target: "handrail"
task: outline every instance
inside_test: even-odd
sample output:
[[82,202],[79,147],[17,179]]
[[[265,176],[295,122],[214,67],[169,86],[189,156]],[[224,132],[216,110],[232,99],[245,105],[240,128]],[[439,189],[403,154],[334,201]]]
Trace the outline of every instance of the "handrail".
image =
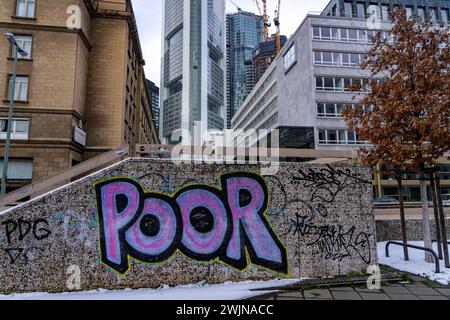
[[[260,155],[275,156],[283,158],[319,158],[350,159],[358,158],[358,153],[354,151],[303,149],[293,149],[281,148],[277,149],[265,148],[259,148],[219,147],[215,148],[203,146],[176,146],[178,151],[182,150],[183,154],[196,155],[222,156],[231,155]],[[152,145],[138,144],[136,147],[136,154],[139,155],[150,154],[165,155],[169,155],[175,146],[173,145]]]
[[436,272],[437,273],[441,273],[440,268],[440,261],[438,256],[435,251],[431,249],[418,246],[409,244],[404,244],[399,242],[393,241],[389,241],[386,245],[385,251],[386,253],[386,257],[390,257],[389,251],[389,247],[392,245],[398,245],[396,246],[406,247],[410,248],[424,251],[432,254],[435,260]]
[[10,193],[0,198],[0,211],[9,206],[27,197],[36,197],[43,194],[51,189],[67,182],[74,178],[85,174],[88,172],[116,161],[120,160],[129,155],[129,147],[125,146],[99,155],[70,168],[66,169],[51,177],[32,183]]

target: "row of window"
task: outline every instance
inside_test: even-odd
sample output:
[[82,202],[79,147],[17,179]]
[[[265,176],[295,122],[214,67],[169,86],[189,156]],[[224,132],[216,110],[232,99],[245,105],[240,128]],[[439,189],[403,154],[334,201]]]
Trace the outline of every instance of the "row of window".
[[333,66],[347,66],[352,67],[359,66],[362,62],[364,58],[365,54],[357,53],[330,52],[328,51],[314,51],[314,64],[318,65]]
[[382,80],[373,80],[366,78],[360,78],[358,79],[354,78],[338,77],[340,78],[332,77],[315,77],[316,91],[328,91],[343,92],[347,92],[352,91],[348,88],[354,83],[358,83],[363,91],[364,92],[370,92],[370,85],[372,81],[378,83]]
[[[429,7],[428,9],[424,6],[413,6],[409,5],[404,8],[407,18],[416,17],[423,19],[427,18],[434,22],[442,21],[447,24],[450,20],[449,8],[443,8]],[[355,7],[353,1],[346,1],[344,4],[344,10],[343,14],[340,14],[337,3],[328,15],[335,16],[339,16],[354,17],[363,19],[367,18],[371,15],[373,10],[371,8],[367,7],[365,1],[358,1]],[[377,13],[380,19],[387,21],[389,20],[389,12],[392,5],[384,4],[380,7],[375,2],[370,4],[371,6],[375,6],[379,8]]]
[[[263,93],[267,88],[268,86],[272,84],[273,80],[275,79],[275,75],[276,69],[273,69],[264,81],[259,87],[250,99],[246,106],[253,106],[261,97]],[[238,127],[241,125],[245,112],[241,112],[241,114],[235,119],[234,120],[232,124],[234,126],[238,125]],[[240,109],[244,108],[243,104],[240,108]],[[267,94],[263,95],[267,97]]]
[[[11,129],[11,139],[16,140],[27,140],[29,135],[29,120],[27,119],[13,119]],[[0,139],[1,139],[5,140],[7,135],[8,121],[8,119],[4,118],[0,118]]]
[[319,145],[365,145],[370,144],[366,141],[361,141],[355,131],[344,129],[319,129]]
[[333,103],[317,103],[316,106],[317,117],[320,118],[342,118],[342,113],[345,107],[346,106],[350,106],[353,108],[361,108],[365,110],[366,111],[371,111],[373,110],[373,106],[366,105],[362,106],[353,104]]
[[358,29],[341,28],[333,27],[325,27],[313,26],[313,40],[327,41],[346,42],[355,43],[372,44],[372,37],[379,34],[382,39],[392,40],[389,32],[385,31],[381,31]]

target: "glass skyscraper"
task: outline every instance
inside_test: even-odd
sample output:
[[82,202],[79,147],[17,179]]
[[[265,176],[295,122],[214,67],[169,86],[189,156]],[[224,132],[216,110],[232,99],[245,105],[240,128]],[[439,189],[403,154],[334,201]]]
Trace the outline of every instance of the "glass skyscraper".
[[[225,126],[226,111],[225,106],[225,0],[163,0],[163,32],[161,85],[160,136],[165,143],[177,142],[181,139],[186,144],[192,143],[193,129],[195,124],[200,128],[202,137],[209,130],[223,130]],[[173,132],[180,133],[173,136]]]
[[262,17],[248,12],[240,11],[233,14],[227,14],[226,21],[226,27],[227,33],[226,37],[227,49],[227,127],[230,128],[230,123],[232,118],[239,107],[244,101],[255,85],[254,70],[252,59],[253,52],[264,39],[262,30],[263,26]]

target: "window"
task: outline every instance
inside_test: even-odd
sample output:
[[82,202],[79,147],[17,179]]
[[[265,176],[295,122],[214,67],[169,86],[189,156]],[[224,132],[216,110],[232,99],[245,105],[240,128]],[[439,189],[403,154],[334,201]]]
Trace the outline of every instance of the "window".
[[352,54],[354,53],[350,54],[350,61],[352,66],[358,66],[360,63],[360,55],[358,54]]
[[37,0],[17,0],[17,6],[16,15],[19,17],[34,18],[35,16],[35,1]]
[[413,15],[413,7],[409,6],[407,6],[406,9],[406,15],[408,19],[412,17]]
[[442,10],[441,8],[441,21],[445,23],[443,24],[449,24],[450,20],[450,18],[449,9],[447,9],[443,8]]
[[320,118],[340,118],[342,117],[341,113],[344,105],[332,103],[317,103],[317,117]]
[[437,8],[430,7],[429,9],[429,13],[430,19],[432,22],[437,22],[438,18]]
[[320,52],[314,52],[314,63],[317,64],[322,64],[322,53]]
[[339,41],[340,37],[339,36],[340,32],[339,34],[339,29],[337,28],[331,28],[331,33],[333,42],[334,41]]
[[324,88],[322,88],[326,91],[335,91],[334,82],[334,78],[325,77],[324,80]]
[[364,29],[352,29],[340,28],[318,27],[313,27],[313,40],[328,41],[348,42],[357,43],[371,43],[371,37],[377,33],[382,31],[376,31]]
[[418,7],[417,12],[417,16],[420,20],[424,20],[425,18],[425,7]]
[[365,18],[366,16],[366,8],[365,3],[362,3],[358,2],[357,5],[357,14],[358,18]]
[[290,47],[290,48],[286,53],[284,57],[284,67],[285,71],[287,71],[294,65],[296,61],[295,44]]
[[[8,167],[7,178],[8,180],[21,181],[27,181],[32,180],[33,166],[33,160],[17,159],[10,159],[8,163]],[[3,159],[0,159],[0,170],[4,169],[3,168]]]
[[[11,139],[16,140],[26,140],[28,139],[29,129],[29,120],[25,119],[13,119],[11,133]],[[7,133],[8,119],[4,118],[0,118],[0,139],[6,139]]]
[[382,11],[381,9],[382,15],[382,20],[389,20],[389,6],[387,5],[382,5]]
[[[15,85],[14,100],[17,101],[27,101],[28,97],[28,77],[26,76],[17,76],[16,79]],[[9,85],[8,95],[8,99],[10,99],[10,94],[12,86],[12,76],[10,76]]]
[[348,29],[341,29],[341,41],[346,42],[348,42]]
[[321,32],[320,34],[321,28],[319,27],[313,27],[313,38],[316,40],[320,40],[321,38]]
[[180,29],[167,40],[168,44],[168,47],[171,47],[180,42],[183,40],[183,29]]
[[31,59],[32,43],[32,36],[26,35],[15,35],[15,37],[20,48],[21,48],[28,53],[27,54],[26,56],[19,56],[20,58],[25,59]]
[[346,18],[347,17],[353,17],[355,16],[354,13],[353,3],[348,1],[344,3],[344,9]]
[[331,14],[333,15],[331,16],[338,16],[338,6],[336,3],[332,8]]
[[336,144],[345,145],[356,145],[363,144],[367,145],[369,143],[366,141],[361,141],[359,140],[355,131],[351,131],[344,129],[320,129],[319,132],[319,144],[324,145],[338,145]]
[[331,29],[326,27],[322,27],[321,30],[321,39],[324,40],[329,40],[333,39],[331,37]]
[[334,52],[333,55],[333,65],[342,66],[342,57],[341,53],[338,53]]
[[359,66],[363,59],[363,55],[358,53],[351,53],[329,52],[324,52],[314,51],[314,64],[318,65],[322,65],[345,66],[350,66],[352,67]]
[[349,29],[348,32],[348,41],[351,42],[359,42],[358,35],[358,30],[354,29]]
[[322,52],[323,60],[323,64],[326,65],[333,65],[332,57],[332,53],[330,52]]
[[[351,91],[347,88],[354,82],[358,83],[363,88],[366,93],[370,91],[370,79],[361,79],[343,78],[321,77],[316,77],[316,91],[333,91],[342,92]],[[375,83],[379,80],[374,80]]]

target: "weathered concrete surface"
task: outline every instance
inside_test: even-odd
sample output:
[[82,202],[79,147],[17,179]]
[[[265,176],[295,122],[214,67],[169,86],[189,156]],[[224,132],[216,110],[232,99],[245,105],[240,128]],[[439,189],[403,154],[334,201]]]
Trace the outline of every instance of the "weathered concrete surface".
[[[129,216],[134,202],[131,194],[124,199],[124,195],[110,197],[115,204],[113,209],[107,206],[108,194],[99,201],[101,186],[114,186],[117,177],[133,178],[154,196],[164,194],[169,200],[178,192],[177,202],[172,203],[176,218],[188,205],[175,209],[183,190],[205,188],[222,195],[233,189],[231,184],[226,191],[219,191],[219,182],[224,174],[250,172],[256,177],[260,168],[255,165],[188,165],[179,166],[167,161],[130,159],[117,165],[0,215],[0,291],[4,293],[41,291],[56,292],[102,288],[110,289],[156,287],[163,285],[178,285],[202,282],[219,283],[226,281],[261,280],[282,277],[327,277],[365,270],[369,264],[377,262],[376,237],[370,168],[363,166],[329,166],[298,164],[282,164],[276,175],[264,177],[267,191],[267,209],[261,212],[259,223],[252,224],[247,220],[240,220],[243,229],[232,227],[236,212],[229,208],[251,206],[258,196],[247,191],[256,189],[239,189],[239,198],[235,202],[232,195],[223,205],[229,217],[227,231],[219,257],[212,261],[196,262],[187,256],[194,256],[196,252],[181,255],[180,247],[189,248],[188,231],[192,233],[195,220],[184,220],[170,248],[178,250],[172,256],[168,253],[149,255],[135,250],[132,256],[160,262],[145,264],[133,258],[129,259],[129,271],[113,265],[115,251],[104,245],[114,243],[114,237],[107,237],[103,231],[110,225]],[[160,231],[169,232],[170,224],[152,224],[151,218],[144,221],[142,207],[135,210],[141,220],[129,221],[120,232],[136,228],[129,238],[119,237],[119,252],[130,250],[133,236],[145,231],[149,241]],[[232,258],[232,245],[240,242],[244,255],[240,263],[249,264],[248,269],[239,271],[236,262]],[[206,228],[197,240],[201,242],[208,234],[208,215],[201,211],[199,216],[204,223],[197,228]],[[220,225],[215,215],[213,230],[219,229]],[[204,197],[197,198],[193,196],[187,201],[203,201]],[[76,286],[78,267],[80,271],[80,286]],[[115,219],[103,219],[114,212]],[[270,223],[261,224],[264,219]],[[257,259],[263,256],[269,260]],[[259,229],[259,234],[251,233]],[[284,254],[287,260],[280,259]]]
[[[401,240],[401,224],[400,220],[394,220],[391,219],[387,220],[376,220],[377,236],[377,241],[380,242],[395,240]],[[423,240],[423,233],[422,220],[416,219],[410,219],[406,221],[406,225],[407,237],[408,241],[418,241]],[[434,219],[430,219],[430,224],[431,236],[434,241],[436,238],[436,230],[435,223]],[[450,239],[450,219],[446,219],[447,231],[447,238]],[[432,211],[429,213],[432,214]]]

